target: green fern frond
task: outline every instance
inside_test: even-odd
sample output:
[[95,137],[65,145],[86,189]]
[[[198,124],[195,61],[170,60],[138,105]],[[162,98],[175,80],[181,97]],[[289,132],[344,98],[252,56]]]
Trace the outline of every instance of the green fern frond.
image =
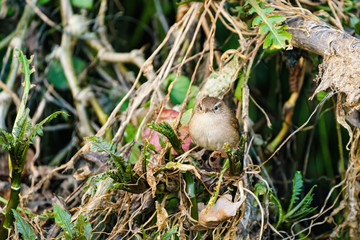
[[165,122],[157,124],[153,121],[149,124],[147,124],[147,127],[159,133],[164,135],[170,142],[175,151],[179,154],[183,154],[184,152],[183,148],[182,150],[181,142],[177,136],[175,132],[169,123]]
[[114,187],[116,188],[135,193],[141,193],[146,190],[146,181],[142,178],[138,177],[133,170],[132,164],[127,161],[120,155],[121,153],[116,151],[115,145],[104,140],[100,137],[93,136],[89,137],[84,138],[92,144],[90,151],[105,152],[110,158],[112,162],[114,167],[106,172],[107,175],[111,177],[114,181]]
[[241,170],[241,164],[243,160],[245,151],[245,135],[242,135],[240,139],[239,148],[235,149],[236,150],[231,151],[231,149],[227,147],[226,151],[229,159],[230,161],[230,171],[231,175],[236,176],[237,176],[240,174]]
[[290,212],[288,211],[292,210],[293,206],[296,202],[298,199],[299,201],[299,196],[301,193],[303,186],[303,182],[302,177],[300,171],[296,171],[293,180],[293,184],[292,193],[289,205],[287,212]]
[[[304,216],[316,209],[317,208],[310,208],[311,203],[313,199],[314,194],[312,194],[313,191],[316,186],[317,185],[314,185],[302,200],[290,211],[286,214],[286,218],[299,218],[300,216]],[[303,214],[306,213],[305,215]]]
[[6,147],[7,150],[10,150],[11,146],[12,146],[14,141],[13,136],[12,134],[7,132],[3,129],[0,129],[0,145],[2,146],[1,148],[3,151]]

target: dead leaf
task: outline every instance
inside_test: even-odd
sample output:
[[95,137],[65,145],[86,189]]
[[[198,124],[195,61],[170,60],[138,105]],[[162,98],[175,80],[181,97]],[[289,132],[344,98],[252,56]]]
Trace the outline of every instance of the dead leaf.
[[156,188],[157,186],[157,182],[155,177],[154,174],[160,167],[163,163],[162,162],[163,157],[159,154],[154,154],[156,155],[152,155],[146,167],[147,169],[146,174],[146,178],[147,182],[151,188],[153,197],[155,197]]
[[78,181],[84,180],[88,178],[89,176],[93,174],[93,171],[91,171],[88,164],[85,165],[77,169],[73,175],[74,178]]
[[[206,209],[204,205],[204,207],[201,211],[199,215],[199,224],[207,228],[214,228],[219,224],[227,220],[236,215],[237,211],[241,205],[242,205],[243,201],[235,202],[235,203],[231,201],[231,195],[227,194],[218,199],[214,205],[206,212]],[[200,208],[202,206],[199,206],[199,210]]]
[[156,224],[158,228],[158,230],[162,230],[167,224],[168,220],[168,214],[166,210],[163,205],[164,204],[159,204],[156,200],[156,206],[157,218],[157,222]]

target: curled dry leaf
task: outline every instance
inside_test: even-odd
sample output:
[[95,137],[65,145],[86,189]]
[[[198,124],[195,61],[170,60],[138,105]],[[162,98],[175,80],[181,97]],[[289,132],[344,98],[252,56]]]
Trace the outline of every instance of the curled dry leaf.
[[81,166],[81,167],[77,169],[73,175],[73,176],[77,181],[81,181],[86,179],[91,175],[93,174],[93,171],[91,171],[88,164],[87,164],[83,166]]
[[147,182],[151,188],[153,197],[155,197],[156,188],[157,184],[156,178],[155,178],[154,174],[160,167],[163,163],[162,162],[162,158],[160,155],[156,154],[152,156],[151,157],[148,164],[147,165],[146,178]]
[[[161,146],[159,142],[159,137],[159,133],[156,132],[148,128],[145,128],[142,134],[142,140],[148,139],[150,144],[154,144],[156,151],[160,151],[161,150]],[[158,118],[158,122],[160,123],[164,121],[169,123],[170,125],[175,120],[179,113],[178,111],[169,109],[163,109],[163,110]],[[184,151],[188,151],[190,146],[191,139],[188,135],[188,125],[187,125],[180,127],[178,132],[178,136],[184,143],[182,147]],[[173,155],[177,155],[176,151],[175,151],[172,147],[171,152]],[[165,140],[166,138],[162,135],[160,134]]]
[[159,230],[161,230],[167,225],[168,219],[168,214],[166,210],[163,205],[164,204],[159,204],[156,200],[156,208],[157,216],[157,220],[156,224]]
[[[219,224],[227,220],[236,215],[236,213],[239,208],[242,204],[244,200],[237,202],[232,202],[231,199],[231,195],[227,194],[217,200],[215,204],[206,212],[206,210],[205,206],[202,207],[204,207],[201,211],[199,215],[199,224],[207,228],[214,228]],[[199,206],[199,210],[200,208],[202,206]]]

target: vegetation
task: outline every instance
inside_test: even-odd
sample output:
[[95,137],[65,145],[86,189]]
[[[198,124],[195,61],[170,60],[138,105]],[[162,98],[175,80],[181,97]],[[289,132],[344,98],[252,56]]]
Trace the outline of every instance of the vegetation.
[[[123,1],[63,0],[11,1],[1,1],[0,67],[0,239],[271,239],[357,239],[359,235],[359,143],[360,69],[360,39],[360,1],[282,1],[278,0],[202,1],[169,1],[161,0]],[[208,151],[191,143],[187,128],[196,102],[206,96],[220,97],[233,109],[240,123],[240,142],[236,150],[225,146],[226,152]]]

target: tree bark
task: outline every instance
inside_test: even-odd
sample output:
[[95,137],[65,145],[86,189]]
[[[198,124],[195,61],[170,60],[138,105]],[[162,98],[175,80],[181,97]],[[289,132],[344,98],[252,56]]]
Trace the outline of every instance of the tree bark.
[[294,18],[290,18],[286,20],[285,24],[288,25],[287,31],[292,34],[292,46],[313,52],[324,57],[333,55],[342,56],[346,56],[349,54],[355,54],[359,55],[360,41],[358,38],[354,37],[349,34],[342,31],[336,29],[322,22],[318,22],[309,20],[305,20],[299,17]]

